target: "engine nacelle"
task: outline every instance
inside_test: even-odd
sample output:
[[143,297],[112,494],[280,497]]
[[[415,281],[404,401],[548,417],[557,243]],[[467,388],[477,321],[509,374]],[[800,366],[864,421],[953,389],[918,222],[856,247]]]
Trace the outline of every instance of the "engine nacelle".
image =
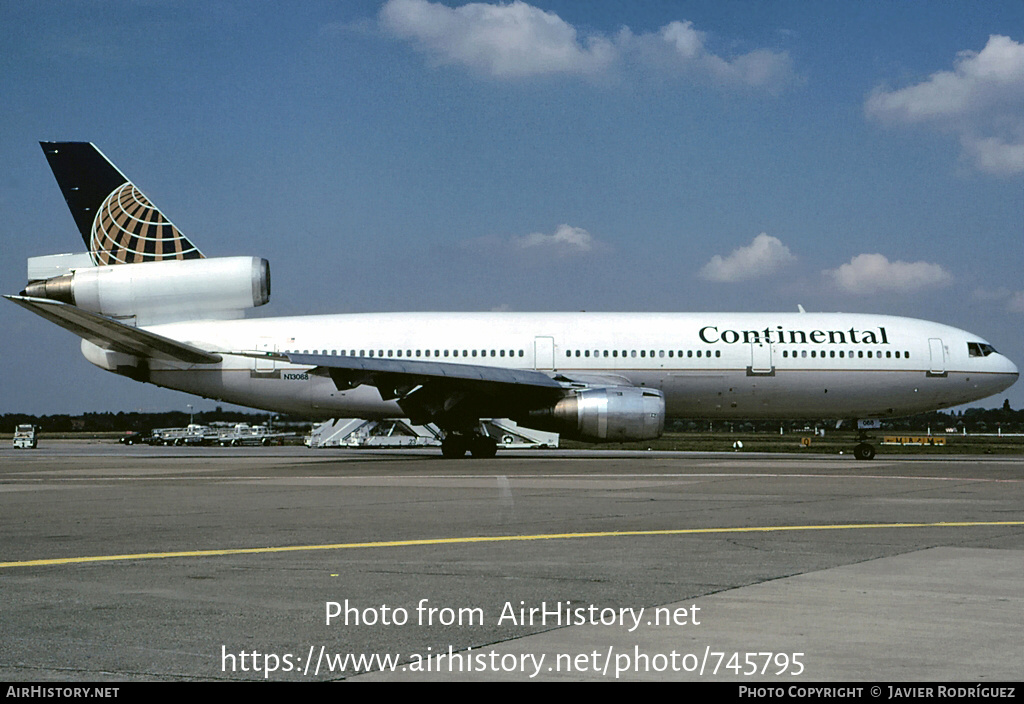
[[553,407],[529,412],[529,418],[522,421],[525,426],[559,433],[569,438],[592,442],[625,441],[652,439],[661,436],[664,430],[665,412],[664,395],[658,390],[629,387],[611,387],[578,391],[558,401]]
[[24,295],[51,299],[69,303],[88,311],[116,318],[135,317],[137,324],[145,324],[209,318],[226,318],[241,317],[243,310],[263,305],[268,302],[270,294],[270,274],[267,260],[254,257],[227,257],[183,260],[172,260],[80,268],[69,274],[31,283],[26,288]]

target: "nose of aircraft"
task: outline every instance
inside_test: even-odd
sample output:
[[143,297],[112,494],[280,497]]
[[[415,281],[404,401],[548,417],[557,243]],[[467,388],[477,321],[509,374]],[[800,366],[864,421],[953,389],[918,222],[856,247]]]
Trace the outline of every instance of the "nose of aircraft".
[[1003,355],[1004,368],[998,376],[1002,379],[1002,384],[999,390],[1002,390],[1010,387],[1019,379],[1019,372],[1017,366],[1008,358]]

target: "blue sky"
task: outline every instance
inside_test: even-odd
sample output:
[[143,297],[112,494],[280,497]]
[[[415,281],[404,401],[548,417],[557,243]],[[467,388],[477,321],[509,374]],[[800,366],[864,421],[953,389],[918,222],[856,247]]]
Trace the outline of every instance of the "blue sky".
[[[5,293],[24,287],[26,257],[83,249],[37,141],[80,140],[95,142],[208,256],[255,255],[271,260],[274,296],[258,315],[401,310],[797,310],[877,312],[935,320],[973,331],[1022,365],[1024,346],[1024,4],[1013,2],[628,2],[604,0],[465,5],[411,0],[283,3],[95,0],[0,4],[0,162],[0,282]],[[82,359],[76,338],[10,303],[2,302],[0,412],[69,413],[112,410],[210,408],[217,404],[105,374]],[[986,405],[1024,406],[1021,384]]]

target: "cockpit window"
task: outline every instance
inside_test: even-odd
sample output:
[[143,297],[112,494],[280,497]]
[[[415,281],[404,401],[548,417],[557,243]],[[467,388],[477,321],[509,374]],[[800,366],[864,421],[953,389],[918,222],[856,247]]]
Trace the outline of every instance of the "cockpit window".
[[986,357],[997,352],[992,345],[986,343],[972,342],[967,342],[969,357]]

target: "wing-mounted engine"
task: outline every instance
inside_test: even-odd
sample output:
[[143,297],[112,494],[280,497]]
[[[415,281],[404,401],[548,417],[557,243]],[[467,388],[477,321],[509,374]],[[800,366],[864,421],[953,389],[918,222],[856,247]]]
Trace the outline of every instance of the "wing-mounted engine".
[[658,438],[664,431],[665,411],[664,395],[659,391],[645,388],[615,386],[574,391],[550,407],[530,412],[528,417],[515,420],[523,426],[560,433],[569,438],[592,442],[628,441]]
[[67,274],[29,283],[22,295],[59,301],[70,304],[87,311],[118,319],[134,319],[136,324],[143,325],[186,320],[239,318],[245,310],[268,303],[270,294],[270,273],[268,260],[252,257],[226,257],[198,259],[170,260],[111,266],[94,266],[79,268]]

